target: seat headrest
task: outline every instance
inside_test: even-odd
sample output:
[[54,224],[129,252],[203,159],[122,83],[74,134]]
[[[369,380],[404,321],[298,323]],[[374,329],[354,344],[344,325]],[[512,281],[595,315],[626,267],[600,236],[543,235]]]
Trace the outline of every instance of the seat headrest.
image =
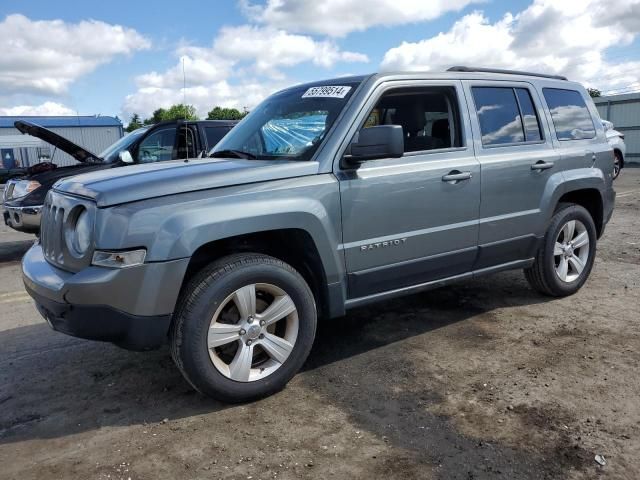
[[402,125],[404,129],[405,133],[415,134],[417,132],[424,129],[426,122],[424,111],[419,105],[413,105],[409,106],[404,106],[397,109],[394,116],[394,123]]
[[439,119],[433,122],[431,136],[444,140],[450,140],[449,120],[445,118],[446,119]]

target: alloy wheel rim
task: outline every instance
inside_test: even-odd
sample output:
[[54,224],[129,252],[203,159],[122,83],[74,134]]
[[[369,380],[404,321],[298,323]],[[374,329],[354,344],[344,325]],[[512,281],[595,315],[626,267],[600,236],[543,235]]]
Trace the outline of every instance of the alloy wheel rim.
[[240,382],[253,382],[271,375],[283,365],[293,350],[298,335],[299,323],[297,310],[291,297],[279,287],[265,283],[257,283],[244,286],[231,293],[218,307],[211,320],[207,337],[207,347],[210,358],[215,368],[227,378]]
[[589,236],[585,225],[580,220],[570,220],[561,228],[557,236],[554,246],[554,264],[556,274],[560,280],[566,283],[570,283],[576,281],[580,276],[586,267],[589,256]]
[[614,176],[617,176],[619,174],[620,168],[620,160],[618,156],[619,155],[615,155],[614,166],[614,173],[613,171]]

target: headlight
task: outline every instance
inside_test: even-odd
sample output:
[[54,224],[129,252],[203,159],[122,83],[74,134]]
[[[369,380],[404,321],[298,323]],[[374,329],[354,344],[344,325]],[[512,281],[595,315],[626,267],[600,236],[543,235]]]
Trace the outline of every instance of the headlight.
[[37,181],[22,180],[14,183],[13,189],[11,193],[11,198],[17,199],[25,196],[40,187],[42,185]]
[[91,242],[91,236],[93,228],[92,219],[88,210],[83,207],[77,207],[69,216],[65,226],[65,237],[68,249],[76,256],[80,257],[86,254]]
[[104,251],[95,251],[93,255],[92,264],[98,266],[113,268],[123,268],[135,266],[143,264],[146,254],[146,250],[142,249],[135,250],[114,252]]

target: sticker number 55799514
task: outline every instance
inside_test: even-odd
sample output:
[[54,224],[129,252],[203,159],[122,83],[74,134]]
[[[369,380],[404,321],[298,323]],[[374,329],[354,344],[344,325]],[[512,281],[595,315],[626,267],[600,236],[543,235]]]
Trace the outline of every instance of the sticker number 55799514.
[[302,98],[317,98],[321,97],[332,98],[344,98],[350,90],[352,88],[349,86],[320,86],[309,88],[302,96]]

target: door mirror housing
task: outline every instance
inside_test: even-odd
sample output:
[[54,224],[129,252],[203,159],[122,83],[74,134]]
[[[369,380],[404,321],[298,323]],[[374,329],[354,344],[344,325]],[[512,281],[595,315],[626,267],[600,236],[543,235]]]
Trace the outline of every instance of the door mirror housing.
[[134,161],[131,154],[128,150],[123,150],[118,153],[118,158],[119,156],[120,161],[126,164],[130,164],[134,163]]
[[350,146],[350,161],[356,163],[367,160],[382,158],[396,158],[401,157],[404,153],[404,137],[402,125],[380,125],[361,129],[355,137]]

